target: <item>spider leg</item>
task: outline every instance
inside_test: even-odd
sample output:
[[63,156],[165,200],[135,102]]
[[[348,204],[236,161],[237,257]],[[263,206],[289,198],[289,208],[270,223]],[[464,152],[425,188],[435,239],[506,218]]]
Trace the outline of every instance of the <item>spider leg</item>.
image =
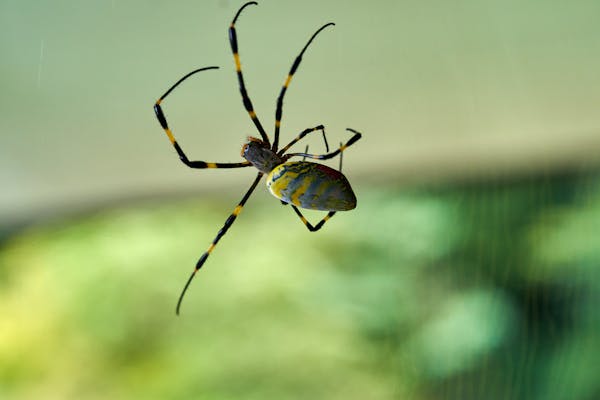
[[187,74],[180,79],[165,92],[156,102],[154,106],[154,111],[159,122],[164,131],[177,152],[182,162],[189,167],[201,169],[208,168],[234,168],[247,167],[251,165],[249,162],[231,163],[220,163],[200,161],[190,161],[182,149],[177,142],[170,128],[169,128],[167,120],[161,106],[162,101],[179,85],[189,77],[199,72],[212,69],[218,69],[218,67],[214,66],[197,69]]
[[277,154],[281,156],[292,146],[303,138],[310,133],[319,130],[322,132],[323,137],[326,149],[326,152],[329,152],[329,148],[328,143],[326,137],[325,129],[323,125],[319,125],[313,128],[308,128],[303,131],[295,138],[289,143],[280,150]]
[[301,220],[308,229],[309,231],[313,232],[317,231],[332,217],[336,214],[336,211],[329,211],[325,217],[319,221],[316,225],[312,225],[295,205],[291,204],[292,207]]
[[276,152],[278,148],[279,135],[280,129],[280,125],[282,116],[283,100],[287,90],[292,78],[300,64],[302,60],[303,55],[311,43],[320,32],[327,27],[335,25],[334,23],[327,23],[317,30],[312,36],[301,51],[294,61],[290,70],[283,85],[277,100],[276,116],[275,125],[274,139],[272,149]]
[[332,152],[325,154],[320,155],[316,154],[300,153],[288,153],[287,156],[289,157],[293,157],[297,156],[324,160],[333,158],[344,151],[349,147],[356,142],[363,136],[358,132],[350,128],[347,128],[347,130],[355,134],[350,138],[346,144],[342,144],[338,149]]
[[216,246],[219,241],[225,234],[234,222],[236,218],[242,210],[246,202],[256,187],[263,174],[260,171],[251,186],[225,222],[223,227],[219,231],[214,239],[206,250],[199,259],[192,273],[188,279],[179,297],[176,308],[176,314],[179,315],[181,304],[184,296],[190,284],[197,272],[204,264],[209,256]]
[[238,49],[237,37],[235,27],[236,21],[244,8],[250,5],[257,5],[257,2],[251,1],[252,2],[245,3],[237,12],[229,28],[229,40],[235,63],[236,70],[238,78],[240,92],[241,94],[244,106],[250,117],[254,123],[261,136],[263,141],[269,144],[270,142],[268,137],[254,110],[252,103],[248,95],[243,77]]

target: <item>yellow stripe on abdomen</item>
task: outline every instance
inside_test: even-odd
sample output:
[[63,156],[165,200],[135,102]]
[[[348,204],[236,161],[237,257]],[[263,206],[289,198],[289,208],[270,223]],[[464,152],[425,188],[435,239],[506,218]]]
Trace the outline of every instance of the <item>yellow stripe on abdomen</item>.
[[295,205],[300,205],[300,198],[309,188],[315,178],[310,173],[310,163],[287,163],[278,166],[272,171],[267,178],[267,186],[272,194],[279,199],[289,202]]
[[311,185],[314,181],[314,176],[305,176],[301,178],[301,183],[295,187],[293,191],[290,196],[291,203],[295,205],[300,206],[300,197],[305,194]]

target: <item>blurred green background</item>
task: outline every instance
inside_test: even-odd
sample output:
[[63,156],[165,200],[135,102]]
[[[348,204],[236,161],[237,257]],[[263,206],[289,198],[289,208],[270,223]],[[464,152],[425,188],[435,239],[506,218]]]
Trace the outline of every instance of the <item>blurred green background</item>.
[[[275,99],[294,58],[316,28],[332,20],[337,26],[322,33],[308,50],[285,99],[281,141],[323,122],[331,144],[347,139],[346,126],[363,132],[363,139],[345,153],[344,170],[358,195],[358,209],[336,215],[320,232],[310,234],[288,207],[282,207],[261,185],[189,289],[180,318],[174,315],[175,301],[191,269],[250,184],[252,170],[204,171],[186,169],[178,160],[153,115],[152,104],[178,78],[197,67],[217,65],[222,69],[196,75],[162,104],[177,138],[192,159],[237,162],[245,135],[257,135],[241,104],[226,29],[242,1],[60,1],[39,3],[5,0],[0,3],[0,78],[4,92],[0,104],[0,399],[244,399],[595,399],[600,397],[600,321],[596,308],[600,300],[600,112],[600,44],[600,3],[593,1],[378,1],[263,1],[245,10],[237,25],[242,63],[249,91],[264,126],[272,132]],[[323,147],[318,137],[307,141],[313,150]]]

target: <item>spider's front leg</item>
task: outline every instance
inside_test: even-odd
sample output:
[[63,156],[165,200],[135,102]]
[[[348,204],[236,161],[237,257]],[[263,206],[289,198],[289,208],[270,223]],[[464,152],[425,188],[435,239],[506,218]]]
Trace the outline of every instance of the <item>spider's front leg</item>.
[[238,48],[237,34],[236,32],[235,25],[239,16],[246,7],[250,5],[257,5],[258,3],[254,1],[246,3],[239,9],[230,25],[229,32],[229,36],[230,46],[233,54],[240,92],[244,106],[247,112],[261,136],[262,140],[266,143],[270,143],[268,136],[263,127],[255,111],[251,100],[248,94],[244,80]]
[[313,128],[308,128],[303,131],[295,138],[289,143],[281,149],[278,153],[279,156],[283,156],[284,154],[289,148],[309,134],[316,131],[321,131],[322,133],[326,149],[326,152],[329,152],[329,148],[328,143],[326,137],[325,129],[323,125],[319,125]]
[[214,66],[197,69],[185,75],[165,92],[156,102],[154,106],[154,110],[157,118],[166,135],[178,154],[182,162],[189,167],[198,169],[213,168],[234,168],[247,167],[251,165],[249,162],[229,163],[221,163],[201,161],[190,161],[185,153],[176,140],[169,126],[161,105],[162,101],[181,83],[191,76],[199,72],[212,69],[218,69],[218,67]]
[[277,151],[278,147],[279,136],[283,109],[283,102],[285,95],[290,83],[300,64],[303,56],[309,46],[318,34],[323,30],[329,26],[334,26],[334,23],[327,23],[317,30],[311,37],[294,61],[281,89],[280,93],[277,100],[276,107],[275,130],[272,150]]
[[345,144],[341,144],[339,148],[333,152],[319,155],[320,154],[298,153],[288,153],[287,156],[290,157],[297,157],[295,156],[303,157],[307,157],[307,158],[324,160],[333,158],[344,151],[349,147],[356,142],[363,136],[358,132],[351,128],[347,128],[348,131],[354,133],[354,134]]

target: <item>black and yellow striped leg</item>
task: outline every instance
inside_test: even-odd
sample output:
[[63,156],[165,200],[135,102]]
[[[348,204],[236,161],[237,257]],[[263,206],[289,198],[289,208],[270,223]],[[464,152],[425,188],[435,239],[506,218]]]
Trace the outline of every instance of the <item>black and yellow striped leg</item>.
[[263,141],[268,144],[270,143],[268,136],[265,131],[256,114],[249,96],[247,92],[242,72],[238,49],[237,37],[235,27],[236,21],[244,8],[250,5],[257,5],[258,3],[251,1],[252,2],[245,3],[237,12],[229,28],[229,39],[234,59],[239,85],[239,87],[243,102],[245,108],[260,134]]
[[308,229],[309,231],[313,232],[317,231],[322,228],[323,225],[332,217],[337,213],[333,211],[328,212],[326,216],[315,225],[314,226],[309,222],[295,205],[291,205],[294,210],[304,224]]
[[232,225],[244,206],[250,196],[256,187],[263,175],[260,171],[249,189],[227,219],[208,248],[199,259],[192,273],[186,283],[179,297],[176,308],[176,314],[179,314],[182,301],[185,294],[191,282],[200,268],[203,266],[207,259],[214,249],[219,241],[225,234]]
[[344,151],[353,144],[359,140],[362,136],[360,133],[350,128],[346,129],[355,134],[350,138],[346,144],[341,144],[338,149],[330,153],[319,155],[315,154],[301,153],[288,153],[287,156],[290,157],[296,157],[294,156],[305,157],[315,159],[319,159],[324,160],[333,158]]
[[334,23],[327,23],[316,31],[312,36],[296,58],[289,72],[283,85],[277,100],[275,127],[273,146],[272,147],[273,151],[277,151],[278,147],[279,136],[281,120],[282,116],[283,100],[287,90],[292,78],[300,64],[302,60],[303,55],[311,43],[320,32],[327,27],[335,25]]
[[320,125],[313,128],[308,128],[303,131],[295,138],[278,152],[278,155],[281,156],[292,146],[303,138],[310,133],[320,130],[322,133],[326,149],[326,152],[329,152],[329,148],[328,143],[326,137],[325,129],[323,125]]
[[208,168],[234,168],[247,167],[251,165],[249,162],[231,163],[220,163],[200,161],[190,161],[175,139],[173,134],[168,125],[167,120],[161,106],[162,101],[181,83],[192,75],[202,71],[213,69],[218,69],[218,67],[214,66],[197,69],[187,74],[179,80],[166,91],[156,102],[154,106],[154,110],[157,118],[161,126],[165,132],[169,140],[174,147],[183,163],[189,167],[201,169]]

